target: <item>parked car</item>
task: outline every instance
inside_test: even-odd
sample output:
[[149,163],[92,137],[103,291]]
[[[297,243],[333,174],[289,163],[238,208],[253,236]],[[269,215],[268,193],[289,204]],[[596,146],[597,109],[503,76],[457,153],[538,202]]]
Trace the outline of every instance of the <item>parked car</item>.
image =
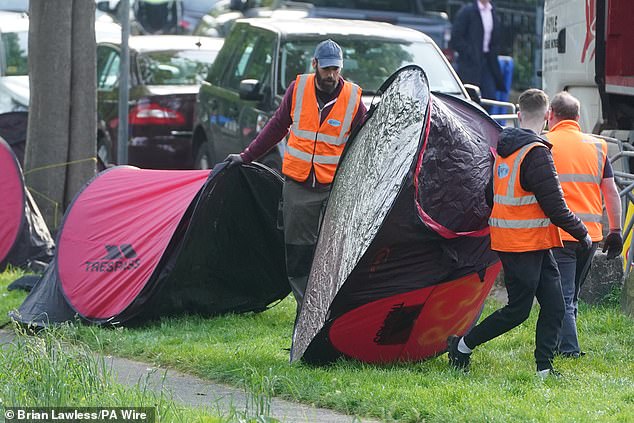
[[263,1],[259,0],[221,0],[203,17],[194,34],[224,36],[235,20],[239,18],[266,17],[281,19],[321,18],[333,18],[353,20],[365,20],[386,22],[401,26],[412,28],[422,32],[431,37],[442,50],[447,49],[451,33],[451,24],[446,11],[431,11],[425,8],[423,0],[357,0],[353,1],[331,0],[272,0],[270,7],[262,7]]
[[[129,10],[128,14],[129,30],[131,35],[156,34],[178,34],[182,33],[179,23],[182,13],[182,0],[166,0],[163,2],[157,3],[141,0],[129,0]],[[95,0],[98,13],[106,14],[117,23],[121,24],[120,0]]]
[[[29,0],[0,0],[0,11],[6,11],[29,13]],[[114,22],[113,18],[109,16],[105,13],[99,10],[96,10],[96,20],[102,22]],[[95,0],[97,4],[103,0]]]
[[182,16],[180,26],[185,33],[191,33],[198,24],[201,18],[212,9],[216,2],[216,0],[183,0],[183,5]]
[[[169,169],[189,169],[194,165],[191,145],[193,114],[193,109],[198,88],[222,46],[224,39],[177,35],[131,36],[129,40],[130,62],[129,114],[128,163],[139,167]],[[98,155],[105,164],[116,162],[118,118],[120,47],[118,42],[103,41],[97,45],[98,132]]]
[[[130,0],[130,30],[132,35],[149,34],[191,34],[201,18],[214,6],[217,0],[167,0],[163,3],[156,4],[140,0]],[[108,14],[118,20],[120,0],[96,0],[98,10]]]
[[[30,86],[29,88],[28,45],[29,19],[28,14],[21,12],[0,11],[0,113],[27,111],[29,104]],[[95,32],[97,41],[104,38],[120,37],[121,27],[105,15],[99,15],[95,21]],[[9,3],[3,4],[0,0],[0,4],[8,7]],[[17,10],[19,4],[15,1]],[[29,1],[25,1],[27,7]]]
[[[432,90],[457,96],[468,100],[467,92],[449,63],[431,38],[418,31],[381,22],[307,18],[299,20],[253,19],[238,20],[227,37],[224,45],[201,87],[197,98],[193,140],[197,168],[206,168],[223,159],[230,153],[237,153],[250,143],[278,107],[286,89],[298,74],[313,72],[311,62],[316,44],[330,37],[341,45],[344,56],[343,77],[362,86],[364,103],[369,103],[379,87],[394,71],[407,64],[416,63],[426,71]],[[280,170],[283,145],[279,145],[260,161],[267,165]]]
[[193,30],[193,35],[211,36],[224,37],[228,35],[232,27],[238,19],[244,18],[267,17],[271,17],[272,11],[270,7],[257,7],[253,6],[247,7],[242,5],[234,0],[218,0],[206,14],[202,16]]
[[0,113],[19,111],[24,111],[28,109],[29,94],[28,63],[28,36],[29,20],[25,13],[0,11]]

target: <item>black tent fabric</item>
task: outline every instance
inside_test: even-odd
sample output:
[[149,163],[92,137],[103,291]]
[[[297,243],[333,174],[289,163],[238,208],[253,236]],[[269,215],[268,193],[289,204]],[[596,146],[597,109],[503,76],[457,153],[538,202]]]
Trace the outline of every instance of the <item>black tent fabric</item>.
[[40,329],[46,327],[50,324],[74,321],[77,315],[69,305],[56,282],[55,276],[56,266],[54,260],[46,269],[43,275],[32,289],[17,311],[13,311],[9,312],[9,317],[13,320],[33,329]]
[[41,275],[32,274],[28,274],[19,278],[8,285],[7,288],[8,291],[17,290],[31,291],[32,289],[41,277]]
[[58,237],[58,249],[54,261],[12,318],[23,324],[39,327],[71,320],[76,316],[85,321],[97,324],[132,324],[159,317],[186,313],[208,315],[232,312],[263,311],[273,302],[283,299],[290,291],[285,271],[283,235],[277,224],[277,212],[282,186],[281,177],[274,171],[255,163],[231,168],[222,163],[210,171],[173,171],[140,169],[128,166],[110,168],[99,174],[82,189],[66,212]]
[[34,200],[25,186],[22,170],[14,153],[6,142],[0,137],[0,272],[10,265],[30,271],[41,272],[52,259],[54,254],[55,244],[40,212]]
[[9,144],[16,156],[22,168],[24,165],[24,159],[28,122],[28,112],[24,111],[18,111],[0,114],[0,136]]
[[380,90],[381,99],[359,131],[352,135],[338,169],[323,221],[304,300],[294,328],[291,360],[319,364],[346,357],[368,362],[417,361],[445,352],[447,335],[465,333],[476,321],[500,267],[497,255],[490,250],[487,222],[490,210],[485,197],[493,163],[493,151],[501,128],[480,109],[457,98],[431,94],[425,73],[418,66],[409,66],[395,73]]

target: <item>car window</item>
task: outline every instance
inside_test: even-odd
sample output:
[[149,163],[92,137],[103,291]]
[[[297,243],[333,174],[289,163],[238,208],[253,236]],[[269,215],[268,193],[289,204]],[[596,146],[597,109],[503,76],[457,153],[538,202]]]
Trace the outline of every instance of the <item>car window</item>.
[[280,69],[279,73],[280,87],[280,94],[284,93],[290,84],[299,74],[310,73],[312,70],[312,58],[314,51],[314,42],[307,43],[302,41],[298,42],[290,41],[285,43],[280,53]]
[[253,53],[255,49],[255,45],[257,42],[257,38],[253,38],[246,41],[245,48],[241,54],[237,65],[234,69],[233,75],[233,79],[240,81],[239,80],[245,75],[247,66],[252,59]]
[[2,70],[1,74],[7,76],[28,75],[28,55],[27,51],[28,45],[28,34],[27,30],[22,32],[9,32],[0,34],[2,45],[0,51],[4,54],[4,58],[0,59],[0,64],[5,64],[6,68]]
[[218,52],[199,50],[189,50],[175,51],[165,51],[149,52],[139,56],[137,60],[139,74],[142,82],[148,85],[196,85],[200,84],[208,72],[209,68],[216,56]]
[[272,40],[272,36],[259,31],[250,31],[246,36],[236,55],[236,61],[228,76],[226,86],[237,91],[241,81],[245,79],[256,79],[263,82],[270,73],[272,62],[272,53],[273,47]]
[[120,57],[118,51],[112,48],[105,46],[100,46],[97,50],[97,88],[103,90],[110,90],[117,86],[119,75]]
[[[342,38],[332,37],[342,47],[344,58],[342,73],[344,78],[357,84],[362,88],[365,94],[373,94],[389,76],[398,69],[408,64],[417,64],[424,69],[428,77],[431,90],[451,94],[458,94],[462,93],[459,83],[446,60],[442,57],[442,53],[429,43],[366,38],[362,39],[355,39],[350,37]],[[298,73],[312,72],[311,61],[317,40],[302,40],[288,41],[281,47],[280,62],[284,69],[280,71],[279,85],[282,93]]]
[[225,40],[223,47],[219,53],[210,70],[207,77],[208,82],[214,85],[221,86],[226,78],[226,73],[230,72],[235,59],[235,52],[241,48],[243,39],[246,35],[246,25],[238,25]]

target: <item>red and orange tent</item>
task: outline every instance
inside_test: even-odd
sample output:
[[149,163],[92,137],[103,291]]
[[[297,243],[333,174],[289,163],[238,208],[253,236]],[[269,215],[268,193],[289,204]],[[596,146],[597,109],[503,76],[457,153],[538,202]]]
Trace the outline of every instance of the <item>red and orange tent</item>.
[[500,127],[480,109],[460,99],[431,93],[424,72],[416,65],[399,71],[383,85],[379,105],[371,107],[369,117],[357,133],[352,135],[337,172],[323,222],[302,307],[294,328],[291,361],[302,360],[312,363],[322,363],[345,357],[376,363],[421,360],[446,351],[446,339],[451,334],[464,334],[476,321],[500,267],[498,257],[490,248],[488,229],[489,206],[486,199],[493,161],[492,149],[496,144]]

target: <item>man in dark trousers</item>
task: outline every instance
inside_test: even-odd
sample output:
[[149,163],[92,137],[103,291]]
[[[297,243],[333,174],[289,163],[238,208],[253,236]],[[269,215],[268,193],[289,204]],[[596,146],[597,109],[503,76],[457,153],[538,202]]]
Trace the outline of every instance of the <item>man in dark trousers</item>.
[[239,154],[231,154],[226,159],[232,165],[251,162],[263,156],[289,133],[282,169],[285,179],[282,196],[282,204],[287,270],[291,287],[299,309],[303,300],[319,230],[320,223],[340,157],[352,129],[362,121],[367,109],[361,101],[361,88],[342,79],[343,56],[340,45],[329,39],[317,44],[312,63],[315,73],[299,75],[289,86],[278,110],[254,140]]
[[621,202],[608,156],[608,147],[605,141],[582,132],[578,122],[580,115],[580,101],[567,92],[560,92],[553,97],[548,117],[549,131],[546,136],[553,146],[552,151],[553,158],[567,205],[585,223],[593,242],[592,248],[585,250],[579,249],[576,240],[565,233],[561,233],[564,247],[554,249],[553,253],[560,272],[566,310],[557,346],[557,352],[564,357],[578,358],[584,354],[579,345],[577,330],[578,295],[581,287],[588,273],[599,242],[603,239],[603,205],[605,201],[609,226],[609,232],[605,241],[603,250],[608,252],[607,259],[613,259],[622,252],[623,244],[621,232]]
[[457,72],[463,83],[473,84],[479,86],[483,98],[490,99],[496,99],[496,91],[504,91],[506,88],[498,60],[499,43],[500,37],[499,23],[496,16],[495,9],[489,0],[475,0],[463,6],[457,13],[452,25],[450,47],[458,53],[457,64]]
[[588,249],[592,243],[585,225],[566,206],[550,152],[551,145],[537,134],[543,129],[548,109],[548,98],[542,90],[530,89],[519,96],[519,116],[521,128],[505,128],[500,135],[493,172],[493,206],[489,223],[492,249],[498,252],[503,267],[505,283],[508,295],[508,304],[493,313],[477,325],[464,337],[453,335],[448,338],[449,364],[455,368],[468,370],[472,349],[516,327],[529,317],[534,297],[539,301],[540,309],[536,329],[536,346],[534,354],[537,366],[537,374],[541,377],[560,374],[552,368],[557,336],[565,312],[559,272],[550,248],[563,246],[557,226],[569,233],[580,242],[583,248]]

